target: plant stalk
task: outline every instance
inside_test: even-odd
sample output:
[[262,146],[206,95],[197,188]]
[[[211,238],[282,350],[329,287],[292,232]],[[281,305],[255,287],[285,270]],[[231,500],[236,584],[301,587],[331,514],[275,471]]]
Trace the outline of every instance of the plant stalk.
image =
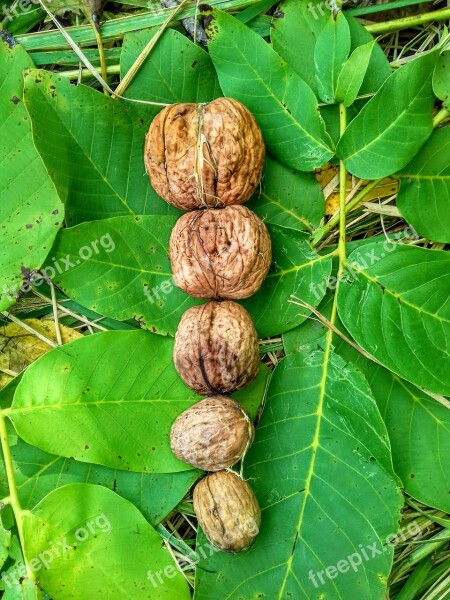
[[[346,182],[347,174],[343,159],[340,160],[339,167],[339,238],[338,248],[339,262],[338,279],[340,278],[347,262],[346,253]],[[339,105],[340,125],[340,136],[342,136],[346,128],[347,124],[346,107],[342,104]]]
[[393,32],[423,24],[429,23],[435,21],[442,21],[450,19],[450,7],[422,14],[391,20],[386,22],[376,23],[366,26],[367,31],[373,34],[381,34]]
[[14,471],[10,448],[7,435],[6,418],[4,412],[0,410],[0,438],[5,468],[9,491],[9,504],[13,511],[18,533],[20,543],[22,550],[28,578],[34,581],[36,580],[35,574],[27,561],[25,549],[23,530],[23,518],[24,512],[21,506],[18,494],[14,475]]
[[435,128],[440,125],[443,121],[450,117],[450,112],[446,107],[442,107],[438,113],[435,116],[433,120],[433,127]]

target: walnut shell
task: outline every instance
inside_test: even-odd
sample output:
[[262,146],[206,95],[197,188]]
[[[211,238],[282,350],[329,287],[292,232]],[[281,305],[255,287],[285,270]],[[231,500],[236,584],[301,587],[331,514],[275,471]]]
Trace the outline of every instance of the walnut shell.
[[225,469],[233,465],[240,460],[253,440],[254,434],[254,427],[246,411],[237,402],[225,396],[210,396],[200,401],[179,415],[171,427],[170,441],[172,450],[179,459],[205,471],[217,471]]
[[218,302],[212,301],[205,304],[192,307],[183,314],[175,336],[174,355],[175,366],[180,376],[187,385],[198,393],[207,395],[226,394],[240,389],[249,383],[256,377],[259,367],[259,351],[257,334],[250,316],[242,306],[230,301]]
[[203,532],[211,543],[223,551],[236,552],[250,547],[259,531],[261,519],[261,512],[255,496],[249,484],[240,478],[236,473],[228,471],[218,471],[207,476],[198,483],[194,490],[193,497],[193,507]]
[[218,207],[233,204],[242,204],[250,198],[259,184],[264,163],[265,149],[261,132],[253,116],[243,104],[231,98],[219,98],[211,102],[196,104],[190,103],[174,104],[163,109],[153,120],[146,138],[144,157],[147,172],[156,193],[169,203],[183,210],[190,210],[208,206]]
[[217,210],[213,209],[194,211],[183,215],[177,222],[172,231],[169,244],[169,252],[175,285],[193,297],[202,298],[241,299],[249,297],[259,289],[270,267],[272,258],[270,236],[264,223],[255,213],[243,206],[230,206]]

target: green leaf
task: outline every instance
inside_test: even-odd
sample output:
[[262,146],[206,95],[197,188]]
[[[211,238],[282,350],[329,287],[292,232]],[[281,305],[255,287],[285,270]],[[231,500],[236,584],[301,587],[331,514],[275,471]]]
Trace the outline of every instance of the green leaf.
[[[46,271],[56,284],[71,298],[90,309],[117,320],[138,319],[146,328],[163,335],[174,335],[180,319],[185,310],[198,302],[174,286],[168,253],[169,237],[177,218],[168,216],[154,216],[133,217],[127,216],[86,223],[61,231],[56,241],[53,252],[56,263],[49,263]],[[83,247],[91,251],[91,257],[85,260],[80,257]],[[67,259],[72,266],[67,268]]]
[[386,367],[401,377],[431,392],[446,395],[450,394],[448,374],[450,370],[450,304],[447,299],[450,286],[450,253],[389,242],[365,247],[363,257],[358,250],[350,255],[349,260],[351,266],[350,277],[341,281],[338,299],[338,311],[341,320],[357,343]]
[[325,130],[318,111],[317,101],[311,89],[295,72],[262,38],[232,16],[213,9],[206,16],[209,22],[207,33],[209,37],[208,47],[224,94],[235,98],[244,103],[254,115],[262,130],[266,144],[271,153],[288,166],[298,170],[311,171],[320,166],[333,156],[332,142]]
[[410,164],[397,174],[400,181],[400,187],[397,198],[397,205],[402,215],[415,229],[422,236],[437,242],[450,243],[450,165],[449,161],[450,143],[450,127],[445,127],[434,132],[421,148]]
[[373,40],[359,47],[354,50],[349,58],[345,63],[339,75],[336,87],[336,101],[341,103],[348,107],[354,102],[357,96],[368,68],[371,56],[376,42]]
[[314,52],[316,41],[328,21],[331,12],[327,9],[320,11],[315,9],[314,5],[308,0],[285,0],[280,5],[273,17],[271,36],[271,41],[274,49],[294,70],[309,86],[317,96],[317,82],[315,74],[314,57]]
[[[314,55],[316,41],[328,20],[330,12],[325,3],[313,2],[306,0],[285,0],[274,15],[272,26],[271,39],[274,49],[296,72],[311,88],[317,94],[317,87],[315,74]],[[388,60],[380,46],[376,43],[361,89],[362,94],[375,92],[389,75],[391,71]],[[355,19],[345,14],[350,30],[351,38],[351,50],[372,40],[371,34]]]
[[[388,535],[396,532],[401,500],[392,471],[389,445],[385,428],[367,384],[362,376],[329,349],[324,351],[312,345],[303,352],[290,355],[279,363],[271,378],[266,405],[256,432],[256,438],[246,458],[245,477],[250,479],[262,509],[262,525],[254,544],[249,551],[233,555],[218,553],[200,563],[197,572],[196,600],[211,599],[220,581],[221,597],[236,600],[243,598],[294,598],[298,600],[315,600],[319,599],[348,600],[357,592],[358,600],[382,600],[385,596],[387,578],[391,567],[393,550],[385,541]],[[368,552],[368,560],[364,558],[363,550]],[[369,547],[377,550],[373,557]],[[352,569],[350,561],[358,564]]]
[[431,81],[432,74],[437,55],[435,51],[410,62],[391,75],[376,94],[363,108],[347,127],[337,147],[337,154],[351,173],[362,178],[373,179],[387,176],[404,167],[416,153],[432,132],[432,110],[434,103]]
[[350,29],[343,13],[340,10],[336,15],[332,13],[317,39],[314,52],[314,57],[318,95],[322,101],[328,104],[332,104],[336,101],[335,97],[339,75],[349,55],[351,42],[350,37]]
[[[133,505],[105,488],[87,484],[71,484],[51,493],[29,513],[25,515],[23,528],[27,558],[35,558],[35,572],[43,589],[59,600],[103,600],[105,596],[121,598],[141,598],[175,600],[189,600],[190,596],[188,585],[169,552],[161,542],[161,538]],[[148,573],[164,572],[168,573],[159,586],[148,577]]]
[[242,302],[243,306],[249,311],[259,335],[263,338],[278,335],[285,332],[301,323],[307,318],[309,313],[290,302],[293,295],[316,307],[324,295],[326,290],[320,291],[316,290],[318,284],[323,282],[331,272],[332,260],[329,256],[320,256],[309,246],[309,236],[303,232],[283,228],[275,226],[269,226],[272,242],[273,266],[259,291],[248,299]]
[[336,350],[344,359],[352,361],[355,366],[363,372],[373,393],[387,428],[392,448],[392,456],[395,471],[402,481],[403,487],[407,493],[426,505],[450,512],[450,463],[447,458],[450,454],[450,413],[449,409],[415,386],[401,379],[394,374],[367,359],[344,342],[339,342]]
[[[16,390],[12,407],[5,410],[20,438],[50,454],[75,459],[84,463],[94,463],[121,470],[149,473],[175,473],[192,469],[174,457],[169,446],[170,427],[177,416],[201,398],[183,384],[172,363],[173,340],[141,331],[111,331],[82,338],[51,351],[39,359],[26,370]],[[99,468],[90,473],[79,466],[66,476],[83,476],[97,483],[100,477],[105,485],[111,485],[137,502],[139,500],[146,512],[152,509],[150,499],[141,497],[145,489],[135,489],[136,482],[145,483],[143,478],[119,476]],[[258,411],[264,392],[268,369],[262,368],[260,374],[252,385],[247,387],[244,404],[254,414]],[[170,497],[160,499],[163,509],[155,502],[157,510],[165,510],[165,502],[171,502]],[[171,480],[184,486],[190,480]],[[35,386],[34,381],[44,381],[47,385]],[[52,468],[50,476],[57,470],[61,463]],[[158,479],[148,479],[148,486]],[[176,504],[179,493],[175,488]],[[36,475],[32,466],[30,475]]]
[[433,76],[433,89],[435,94],[443,103],[448,108],[450,105],[450,51],[444,52],[438,57]]
[[65,78],[54,75],[46,71],[30,70],[25,79],[25,102],[33,123],[34,142],[66,206],[67,221],[70,226],[80,222],[121,215],[152,214],[181,214],[157,196],[146,177],[143,159],[144,138],[149,125],[138,118],[131,108],[124,103],[106,97],[101,93],[83,85],[74,86]]
[[[390,75],[392,71],[389,61],[381,46],[376,41],[372,52],[367,70],[360,90],[360,94],[369,94],[377,91]],[[345,14],[351,33],[351,51],[374,40],[373,37],[357,19],[347,14]]]
[[325,215],[325,200],[319,184],[313,174],[299,172],[291,169],[270,157],[267,157],[262,183],[262,190],[246,205],[262,218],[266,224],[272,224],[301,231],[302,230],[311,231],[320,224]]
[[[222,95],[212,62],[208,54],[200,47],[176,30],[167,29],[135,76],[125,93],[126,97],[155,102],[167,103],[188,102],[207,102]],[[121,78],[125,76],[143,49],[159,29],[146,30],[130,33],[125,36],[120,62]]]
[[[40,358],[27,369],[17,388],[11,409],[6,411],[20,437],[50,454],[74,458],[83,462],[91,462],[119,469],[142,472],[165,473],[189,470],[189,466],[175,458],[169,447],[169,432],[171,424],[180,413],[200,398],[182,383],[172,363],[173,340],[159,336],[155,336],[143,331],[115,331],[85,337],[51,351]],[[35,381],[43,381],[45,385],[35,385]]]
[[[30,510],[50,492],[64,485],[74,483],[88,483],[102,485],[112,490],[135,505],[149,522],[155,525],[165,518],[181,500],[199,476],[199,472],[194,470],[175,473],[135,473],[77,461],[73,459],[55,456],[28,444],[18,437],[12,426],[8,426],[8,438],[11,449],[13,467],[21,508]],[[0,461],[0,494],[6,497],[9,493],[3,461]]]
[[29,119],[22,101],[23,86],[22,71],[33,63],[25,52],[18,44],[10,47],[0,39],[0,192],[1,196],[0,217],[0,312],[13,305],[20,293],[29,289],[26,280],[30,272],[40,268],[48,253],[64,217],[64,208],[39,156],[34,147]]

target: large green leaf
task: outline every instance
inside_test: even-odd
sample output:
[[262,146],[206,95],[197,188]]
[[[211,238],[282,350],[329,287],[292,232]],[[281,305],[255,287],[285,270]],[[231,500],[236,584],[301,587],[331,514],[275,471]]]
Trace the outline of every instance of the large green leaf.
[[[143,331],[111,331],[82,338],[51,351],[39,359],[27,369],[16,389],[12,406],[5,410],[20,437],[27,442],[50,454],[127,471],[150,473],[175,473],[192,469],[188,465],[175,458],[170,449],[169,436],[171,424],[180,413],[201,398],[187,388],[179,377],[172,363],[173,340]],[[142,499],[143,489],[136,489],[136,483],[144,484],[144,478],[128,478],[100,469],[90,473],[80,467],[71,466],[69,477],[83,477],[95,482],[101,481],[135,500],[140,498],[146,511],[150,510],[150,499]],[[268,369],[263,368],[254,383],[235,397],[255,415],[263,398]],[[62,467],[60,462],[51,468],[47,485],[52,483],[55,470]],[[185,488],[187,480],[171,480]],[[172,502],[169,491],[162,504]],[[147,489],[159,479],[149,480],[146,484]],[[32,469],[26,474],[36,476],[36,472]],[[173,489],[177,503],[179,491]],[[35,381],[41,381],[42,385],[36,386]],[[51,460],[46,456],[44,464]]]
[[[150,523],[157,524],[179,503],[200,474],[194,470],[175,473],[135,473],[77,461],[73,459],[52,455],[21,440],[10,425],[8,429],[8,440],[11,448],[12,460],[19,499],[23,509],[31,509],[51,491],[64,485],[74,483],[88,483],[102,485],[112,490],[135,505]],[[3,461],[0,461],[0,494],[5,498],[9,493]]]
[[[155,102],[167,103],[188,102],[206,102],[222,95],[210,56],[200,47],[176,30],[168,29],[164,33],[132,81],[126,92],[126,97]],[[130,33],[125,36],[120,62],[121,74],[123,78],[134,63],[140,53],[156,32],[157,28],[152,30],[145,29],[141,31]]]
[[404,167],[416,153],[432,132],[432,110],[434,103],[434,95],[432,89],[432,75],[437,56],[435,51],[412,61],[391,75],[376,94],[363,108],[347,127],[337,147],[337,154],[344,162],[348,170],[358,177],[372,179],[388,176]]
[[[330,13],[324,3],[307,0],[284,0],[274,15],[271,34],[271,40],[275,50],[317,94],[317,84],[315,75],[314,56],[316,41],[328,20]],[[361,87],[361,94],[375,92],[389,75],[391,71],[388,61],[379,44],[375,45],[364,80]],[[357,20],[345,14],[351,32],[351,50],[373,40],[373,38]]]
[[262,183],[262,190],[246,206],[258,214],[266,223],[297,230],[311,231],[318,226],[325,215],[325,200],[319,184],[313,174],[296,171],[267,156]]
[[[87,484],[71,484],[52,492],[29,513],[25,514],[23,530],[26,554],[29,560],[34,559],[35,572],[43,589],[59,600],[102,600],[106,597],[134,600],[138,598],[156,600],[162,598],[169,600],[189,600],[190,596],[188,585],[169,552],[161,542],[161,538],[133,505],[105,488]],[[148,576],[149,571],[155,575],[159,571],[164,577],[160,586]]]
[[[68,259],[72,266],[68,270],[55,274],[54,281],[67,295],[86,307],[116,319],[129,319],[135,317],[149,329],[160,334],[174,335],[183,312],[189,307],[198,302],[174,286],[167,254],[170,233],[176,220],[172,217],[120,217],[84,224],[62,231],[56,242],[54,255],[64,269]],[[273,266],[262,287],[253,297],[243,303],[250,313],[261,337],[278,334],[299,324],[305,317],[289,302],[291,294],[302,294],[307,301],[315,305],[321,300],[309,288],[321,282],[330,273],[331,259],[319,256],[310,248],[307,234],[275,226],[269,225],[273,246]],[[98,254],[92,249],[92,257],[83,261],[80,257],[80,248],[92,248],[95,240],[104,240],[104,247],[115,248],[108,252],[98,243]]]
[[446,243],[450,242],[450,126],[434,131],[410,164],[397,174],[400,179],[400,188],[397,198],[397,204],[402,215],[416,230],[420,235],[434,241]]
[[118,469],[162,473],[183,471],[190,468],[174,457],[169,446],[169,429],[176,416],[200,398],[182,383],[172,363],[173,340],[143,331],[117,331],[88,336],[49,352],[28,367],[16,390],[12,407],[6,411],[21,438],[51,454],[74,458],[83,462],[92,462]]
[[317,286],[331,274],[332,258],[325,256],[320,256],[310,247],[309,237],[306,233],[274,226],[270,226],[270,232],[272,241],[273,257],[273,266],[259,291],[254,295],[241,303],[249,311],[260,337],[269,337],[285,332],[301,323],[309,316],[309,312],[291,303],[292,295],[296,296],[316,307],[325,294],[326,288],[322,290]]
[[65,204],[68,224],[72,225],[80,222],[120,215],[161,214],[181,214],[159,198],[153,190],[146,175],[143,158],[144,138],[149,124],[142,121],[126,103],[110,99],[94,89],[81,85],[75,87],[65,78],[54,75],[46,71],[30,70],[25,80],[25,101],[32,120],[34,140],[59,193]]
[[341,10],[336,15],[331,13],[325,25],[317,39],[314,52],[314,59],[316,71],[317,90],[319,96],[322,101],[328,104],[334,103],[339,75],[346,61],[350,51],[351,42],[349,25]]
[[438,508],[446,512],[450,512],[450,462],[447,458],[450,454],[450,409],[438,402],[423,391],[380,366],[370,361],[344,342],[338,344],[336,351],[347,360],[351,360],[356,367],[362,370],[372,390],[387,428],[391,444],[394,469],[401,479],[406,492],[424,504]]
[[389,445],[385,428],[366,381],[355,369],[333,353],[329,346],[324,351],[315,345],[287,357],[276,367],[270,382],[266,406],[257,429],[255,440],[245,461],[245,475],[251,482],[262,508],[262,525],[258,536],[250,551],[232,556],[218,553],[201,562],[197,574],[196,600],[213,599],[219,584],[221,598],[236,600],[244,598],[291,598],[297,600],[349,600],[357,592],[357,600],[381,600],[385,597],[387,577],[391,566],[393,549],[387,544],[386,537],[397,530],[401,498],[392,471]]
[[29,119],[22,101],[23,86],[22,71],[31,65],[32,61],[21,47],[17,45],[10,47],[0,39],[0,232],[0,312],[13,305],[20,292],[28,289],[24,282],[30,272],[40,267],[47,255],[64,217],[64,208],[39,156],[34,147]]
[[[402,480],[403,487],[408,494],[425,504],[450,512],[450,463],[446,458],[450,452],[450,410],[420,389],[366,358],[340,338],[336,338],[335,352],[362,371],[368,382],[386,426],[392,449],[392,457],[395,471]],[[328,328],[318,320],[310,320],[282,336],[285,353],[296,352],[307,344],[321,344]],[[333,296],[330,292],[319,305],[318,309],[326,318],[330,317]],[[337,326],[348,336],[340,321]]]
[[318,111],[317,101],[311,89],[279,55],[258,35],[232,16],[213,9],[206,17],[210,23],[206,30],[209,37],[208,47],[223,91],[225,95],[234,97],[244,103],[254,115],[262,130],[267,147],[276,157],[287,165],[298,170],[309,171],[324,164],[333,154],[331,139],[325,131],[323,122]]
[[450,384],[448,376],[450,369],[450,304],[447,299],[450,286],[450,254],[443,251],[430,250],[407,245],[379,243],[364,247],[364,258],[358,250],[350,255],[351,271],[353,275],[341,282],[338,298],[338,309],[341,320],[357,343],[390,370],[418,386],[435,393],[450,395]]
[[[54,256],[63,269],[62,273],[53,272],[53,280],[67,295],[81,304],[104,315],[120,320],[136,318],[147,328],[162,335],[174,335],[183,311],[198,302],[174,286],[168,253],[170,233],[176,221],[175,217],[165,216],[119,217],[86,223],[61,231],[55,243]],[[79,257],[82,247],[91,249],[92,255],[87,261]],[[93,249],[93,240],[104,241],[97,244],[98,252]],[[64,259],[73,265],[66,270]],[[54,268],[54,263],[49,263],[48,268]]]

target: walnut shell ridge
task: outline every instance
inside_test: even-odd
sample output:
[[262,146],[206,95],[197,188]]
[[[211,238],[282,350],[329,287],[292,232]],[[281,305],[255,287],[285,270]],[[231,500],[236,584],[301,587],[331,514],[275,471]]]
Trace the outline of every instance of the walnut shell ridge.
[[175,285],[193,297],[235,300],[249,297],[260,288],[270,268],[272,258],[271,239],[265,224],[255,213],[243,206],[229,206],[218,210],[212,209],[193,211],[185,214],[179,218],[172,231],[169,244],[169,253]]
[[233,465],[241,459],[252,442],[254,435],[254,427],[246,411],[234,400],[225,396],[210,396],[198,402],[178,416],[171,428],[170,441],[172,450],[179,459],[190,464],[195,467],[208,471],[217,471],[225,469]]
[[210,474],[200,481],[194,489],[193,498],[193,507],[203,532],[211,543],[221,550],[231,552],[236,552],[250,547],[259,531],[261,520],[261,512],[256,498],[250,486],[235,473],[230,471],[220,471]]
[[152,121],[146,139],[144,154],[145,165],[153,188],[160,197],[182,210],[190,210],[208,206],[219,207],[231,204],[241,204],[247,201],[257,188],[261,178],[265,155],[265,148],[261,132],[253,116],[245,106],[231,98],[219,98],[208,103],[184,103],[171,105],[163,109]]
[[239,304],[229,301],[212,301],[201,305],[192,307],[183,314],[175,336],[174,355],[174,363],[179,375],[188,386],[200,394],[208,395],[227,394],[240,389],[251,382],[256,377],[259,367],[259,356],[258,337],[252,321],[246,310]]

